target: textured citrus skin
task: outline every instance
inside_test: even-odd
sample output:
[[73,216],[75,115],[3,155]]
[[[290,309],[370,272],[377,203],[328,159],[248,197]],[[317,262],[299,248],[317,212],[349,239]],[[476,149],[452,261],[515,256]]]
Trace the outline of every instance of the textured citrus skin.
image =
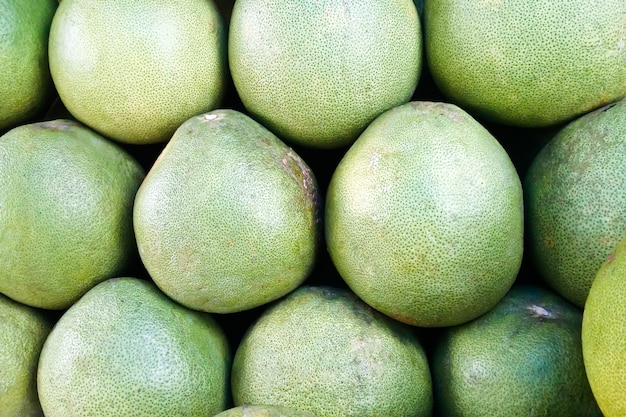
[[227,338],[215,320],[207,314],[185,308],[166,296],[151,282],[129,277],[110,279],[95,286],[61,316],[45,343],[41,353],[37,378],[39,398],[46,417],[144,417],[203,417],[215,415],[228,407],[228,376],[231,360]]
[[231,18],[229,36],[229,64],[235,86],[247,111],[282,139],[306,146],[324,148],[336,148],[349,145],[375,116],[391,107],[408,102],[417,86],[422,66],[422,43],[420,23],[416,8],[411,0],[394,0],[385,2],[362,0],[346,2],[335,0],[311,0],[295,2],[287,0],[240,0],[235,3]]
[[54,89],[48,65],[48,36],[53,16],[58,4],[55,0],[0,0],[0,67],[0,131],[14,127],[36,115],[48,101]]
[[372,309],[347,290],[321,286],[302,286],[266,310],[244,336],[235,354],[231,376],[234,405],[251,404],[273,404],[310,412],[318,417],[431,416],[432,398],[430,373],[424,350],[410,327],[392,320]]
[[582,350],[587,377],[596,400],[605,417],[617,417],[626,415],[626,403],[624,395],[626,388],[626,381],[623,377],[626,373],[626,346],[623,341],[626,334],[626,238],[623,238],[605,260],[598,270],[589,292],[584,308],[582,327]]
[[214,417],[316,417],[315,415],[308,412],[295,410],[290,408],[270,405],[242,405],[224,411]]
[[492,308],[512,285],[520,268],[523,249],[523,206],[520,180],[508,155],[492,135],[463,110],[449,103],[412,102],[393,109],[378,117],[348,150],[333,174],[328,188],[325,216],[325,238],[332,261],[347,284],[366,302],[380,311],[402,322],[425,327],[455,325],[474,318]]
[[64,119],[23,125],[7,132],[0,139],[0,292],[18,301],[32,306],[50,309],[63,309],[68,307],[93,285],[122,271],[134,257],[136,250],[132,227],[132,208],[135,194],[144,176],[144,171],[137,161],[115,144],[76,122]]
[[535,266],[545,281],[557,292],[582,308],[597,270],[626,232],[626,179],[623,174],[626,170],[626,99],[613,105],[609,105],[580,117],[559,130],[556,134],[535,157],[524,180],[528,235],[528,247]]
[[191,308],[209,312],[229,313],[255,307],[284,295],[295,288],[306,279],[314,265],[321,234],[318,187],[313,172],[297,154],[270,132],[245,114],[232,110],[217,110],[193,117],[178,129],[151,169],[137,194],[134,210],[134,224],[139,253],[147,270],[158,286],[174,299]]
[[59,6],[51,27],[49,48],[51,73],[60,97],[67,108],[76,118],[109,138],[135,144],[153,143],[166,141],[180,124],[192,116],[218,107],[223,98],[227,75],[226,34],[224,22],[212,0],[127,0],[111,2],[106,0],[64,0]]
[[586,377],[582,354],[581,337],[582,311],[559,296],[541,287],[515,285],[493,309],[477,319],[459,326],[442,329],[433,351],[432,368],[436,402],[440,416],[490,417],[495,416],[521,417],[526,416],[543,417],[558,416],[582,417],[601,416]]
[[537,2],[522,0],[479,1],[458,0],[425,1],[424,18],[426,60],[435,82],[446,96],[469,112],[500,123],[528,127],[550,126],[567,121],[626,95],[626,3],[622,0],[556,0]]
[[46,317],[42,311],[14,301],[0,294],[0,358],[0,417],[44,417],[37,397],[36,380],[37,366],[40,352],[44,342],[52,327],[52,322]]

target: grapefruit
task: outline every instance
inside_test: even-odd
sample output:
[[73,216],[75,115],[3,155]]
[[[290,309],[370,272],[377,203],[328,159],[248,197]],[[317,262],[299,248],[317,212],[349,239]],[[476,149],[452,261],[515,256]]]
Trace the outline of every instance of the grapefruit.
[[108,417],[112,416],[159,417],[203,417],[215,415],[227,408],[229,395],[228,378],[231,357],[225,333],[213,318],[207,314],[185,308],[166,296],[151,282],[130,277],[110,279],[95,286],[63,314],[46,340],[39,361],[37,379],[38,392],[45,417]]
[[134,225],[139,253],[148,272],[158,286],[169,296],[188,307],[208,312],[229,313],[253,308],[278,298],[293,290],[306,279],[314,266],[321,233],[320,222],[319,192],[314,174],[298,154],[260,124],[241,112],[225,109],[193,117],[181,125],[153,165],[137,193],[134,209]]
[[54,92],[54,88],[48,65],[48,39],[51,23],[58,4],[55,0],[0,0],[0,61],[2,65],[0,69],[0,131],[15,127],[38,114],[50,100]]
[[337,0],[308,0],[295,2],[288,0],[237,0],[231,15],[228,47],[230,68],[235,87],[248,113],[284,140],[303,146],[321,148],[335,148],[344,147],[353,142],[361,131],[380,113],[394,106],[408,102],[415,90],[420,76],[422,63],[422,37],[419,17],[413,0],[395,0],[384,2],[373,0],[355,0],[348,2]]
[[373,121],[345,154],[332,175],[327,193],[325,213],[325,235],[329,254],[340,275],[355,293],[373,307],[397,320],[417,326],[432,327],[455,325],[475,318],[492,308],[513,284],[521,265],[523,249],[523,211],[521,182],[509,156],[493,136],[469,114],[451,103],[412,102],[387,111]]
[[192,116],[214,109],[221,104],[227,81],[226,28],[221,15],[212,0],[129,0],[112,2],[105,0],[64,0],[59,6],[52,23],[49,42],[50,68],[53,80],[62,101],[74,117],[108,138],[127,143],[143,144],[167,141],[179,125]]
[[581,340],[582,310],[552,292],[541,287],[528,285],[515,285],[492,310],[472,321],[458,326],[442,329],[434,346],[432,357],[432,367],[436,404],[440,416],[488,417],[495,416],[520,417],[524,416],[543,417],[559,416],[578,417],[601,416],[588,382],[583,361]]
[[144,171],[137,161],[120,147],[79,123],[62,119],[19,126],[0,136],[0,292],[24,304],[47,309],[66,309],[92,286],[123,271],[135,259],[136,248],[132,226],[132,210],[135,194],[144,176]]
[[319,417],[430,416],[432,411],[432,397],[430,371],[425,353],[412,327],[394,321],[372,309],[348,290],[325,286],[303,286],[275,303],[263,312],[244,336],[235,353],[231,375],[231,383],[234,403],[238,406],[246,404],[265,404],[286,407],[309,412]]
[[557,125],[626,96],[626,3],[622,0],[556,0],[533,2],[525,0],[478,1],[456,0],[425,1],[424,16],[424,37],[426,57],[433,79],[447,98],[472,114],[492,121],[513,126],[536,127]]
[[597,270],[626,232],[626,179],[623,174],[626,170],[626,100],[622,100],[577,118],[558,131],[534,158],[524,180],[529,253],[533,264],[544,280],[557,292],[582,308]]
[[604,416],[609,417],[617,417],[626,415],[626,399],[623,394],[626,390],[626,381],[623,377],[626,373],[626,347],[624,340],[626,333],[626,238],[622,238],[598,270],[592,283],[584,308],[582,327],[582,351],[588,379],[593,393]]
[[0,359],[0,417],[44,417],[37,394],[36,377],[39,356],[44,342],[52,327],[53,321],[48,318],[43,311],[14,301],[7,297],[0,294]]

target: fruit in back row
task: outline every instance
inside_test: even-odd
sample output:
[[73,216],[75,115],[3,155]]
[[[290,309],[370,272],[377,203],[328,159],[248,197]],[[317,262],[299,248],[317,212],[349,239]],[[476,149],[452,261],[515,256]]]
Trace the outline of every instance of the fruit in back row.
[[51,23],[58,4],[56,0],[0,0],[0,60],[1,64],[0,69],[0,131],[17,126],[35,116],[38,112],[42,111],[52,96],[54,89],[48,65],[48,38]]
[[165,293],[188,307],[208,312],[227,313],[250,309],[281,297],[301,284],[308,276],[314,265],[321,235],[320,224],[319,191],[313,172],[299,156],[272,133],[245,114],[225,108],[193,117],[180,126],[148,173],[136,196],[134,211],[134,224],[139,254],[149,274]]
[[132,211],[135,194],[144,176],[144,171],[140,164],[121,148],[81,124],[66,120],[56,120],[19,126],[4,134],[0,139],[0,292],[24,304],[47,309],[65,309],[95,284],[118,274],[134,260],[136,249],[132,224]]
[[51,75],[62,102],[74,117],[107,137],[123,142],[142,144],[167,141],[180,124],[194,115],[219,107],[224,95],[227,81],[226,31],[224,22],[214,2],[205,0],[141,0],[127,0],[111,2],[106,0],[63,0],[54,17],[50,33],[49,54]]
[[539,1],[517,0],[483,1],[451,0],[426,0],[424,7],[424,37],[426,57],[432,77],[444,95],[470,113],[497,122],[516,126],[535,127],[557,125],[626,96],[626,38],[624,26],[626,19],[626,2],[622,0],[559,0]]
[[450,326],[470,320],[488,311],[501,299],[513,283],[520,268],[523,250],[523,211],[521,183],[514,166],[504,149],[488,131],[463,110],[451,104],[427,102],[412,102],[387,111],[373,121],[346,153],[334,171],[328,189],[325,216],[326,242],[332,261],[340,274],[354,292],[373,307],[397,320],[417,326]]
[[283,140],[306,146],[322,148],[337,148],[351,144],[361,132],[377,115],[394,106],[408,102],[417,86],[422,66],[422,38],[419,18],[413,0],[394,0],[382,2],[377,0],[310,0],[306,1],[274,0],[237,0],[232,11],[228,42],[230,71],[237,91],[247,111]]
[[524,181],[529,254],[534,265],[545,281],[557,292],[582,308],[597,270],[626,232],[626,143],[626,100],[622,100],[582,116],[566,125],[541,149],[532,162]]
[[123,416],[148,417],[201,417],[212,416],[224,410],[229,405],[228,385],[231,356],[225,333],[210,315],[183,307],[166,296],[150,281],[129,277],[110,279],[95,286],[61,316],[45,342],[40,356],[37,383],[39,398],[46,417],[100,417]]
[[432,410],[432,391],[430,371],[426,355],[412,327],[390,319],[370,307],[348,290],[323,286],[303,286],[267,308],[245,334],[235,353],[231,375],[232,394],[235,405],[254,404],[271,404],[310,412],[318,417],[430,417]]

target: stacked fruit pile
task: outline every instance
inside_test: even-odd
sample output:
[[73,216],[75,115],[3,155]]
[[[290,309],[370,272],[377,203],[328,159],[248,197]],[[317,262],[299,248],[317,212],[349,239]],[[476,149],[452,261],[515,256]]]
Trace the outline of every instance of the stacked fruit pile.
[[623,0],[479,1],[455,0],[215,0],[0,0],[0,416],[92,417],[129,416],[615,416],[626,416],[626,309],[626,4]]

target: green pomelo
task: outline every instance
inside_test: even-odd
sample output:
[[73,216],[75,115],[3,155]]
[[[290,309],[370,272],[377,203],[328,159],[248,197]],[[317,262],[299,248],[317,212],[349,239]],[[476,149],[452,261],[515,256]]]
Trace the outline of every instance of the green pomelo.
[[325,218],[326,242],[332,261],[347,284],[368,304],[397,320],[414,325],[429,327],[459,324],[485,313],[501,299],[513,283],[520,268],[523,250],[523,217],[522,188],[514,166],[504,149],[486,129],[460,108],[447,103],[411,102],[388,111],[377,118],[363,133],[346,153],[333,173],[328,189]]
[[295,2],[288,0],[237,0],[232,11],[229,35],[229,63],[235,87],[248,112],[284,140],[308,147],[325,148],[338,148],[351,144],[366,126],[379,114],[392,107],[409,101],[418,83],[422,65],[422,37],[419,17],[412,0],[395,0],[384,2],[373,0],[355,0],[348,2],[336,0],[308,0]]
[[270,404],[310,412],[319,417],[430,416],[432,411],[432,390],[429,366],[425,353],[411,326],[392,320],[372,309],[347,290],[322,286],[302,286],[264,311],[244,336],[235,354],[231,376],[232,393],[235,405],[252,404]]
[[201,417],[212,416],[227,408],[229,396],[228,384],[231,356],[225,333],[210,315],[185,308],[164,295],[152,282],[134,278],[111,278],[95,286],[63,314],[49,335],[42,349],[37,377],[39,398],[46,417]]
[[48,65],[48,38],[52,19],[58,4],[55,0],[0,0],[0,131],[17,126],[38,114],[44,107],[52,96],[54,89]]
[[36,384],[36,376],[39,356],[44,342],[52,327],[52,321],[46,317],[43,311],[25,305],[14,301],[0,294],[0,417],[44,417],[38,398]]
[[319,193],[314,173],[299,156],[272,133],[245,114],[232,110],[216,110],[189,119],[176,132],[148,173],[137,194],[134,210],[134,224],[140,256],[149,274],[165,293],[188,307],[208,312],[227,313],[253,308],[278,298],[293,290],[307,278],[315,263],[317,250],[321,239]]
[[113,2],[106,0],[64,0],[59,6],[52,23],[49,46],[50,70],[60,97],[67,108],[76,118],[107,137],[126,143],[139,144],[162,142],[168,140],[179,125],[192,116],[217,108],[222,101],[228,78],[225,22],[212,0],[126,0]]
[[583,359],[581,341],[582,311],[561,297],[541,287],[515,285],[491,311],[473,321],[441,330],[440,336],[435,344],[432,357],[432,370],[436,405],[439,416],[490,417],[494,416],[521,417],[548,417],[557,416],[582,417],[601,416],[587,380]]
[[222,412],[214,417],[317,417],[309,412],[299,411],[291,408],[269,405],[241,405],[243,406],[234,407]]
[[626,176],[626,99],[589,113],[574,120],[558,131],[536,156],[530,166],[524,181],[528,238],[528,247],[532,261],[542,278],[557,292],[582,308],[597,270],[626,232]]
[[434,0],[425,2],[424,19],[426,60],[434,80],[444,94],[452,101],[471,113],[499,123],[517,126],[534,127],[557,125],[626,96],[626,3],[622,0],[552,0],[548,1],[504,0],[494,1]]
[[120,273],[135,259],[136,249],[132,225],[132,211],[135,194],[144,176],[144,170],[135,159],[115,144],[80,124],[65,119],[21,125],[0,136],[0,292],[24,304],[49,309],[65,309],[95,284]]
[[626,337],[626,238],[622,238],[598,270],[589,292],[584,308],[582,327],[582,351],[588,379],[593,393],[604,416],[609,417],[620,417],[626,415],[626,378],[626,345],[624,341]]

